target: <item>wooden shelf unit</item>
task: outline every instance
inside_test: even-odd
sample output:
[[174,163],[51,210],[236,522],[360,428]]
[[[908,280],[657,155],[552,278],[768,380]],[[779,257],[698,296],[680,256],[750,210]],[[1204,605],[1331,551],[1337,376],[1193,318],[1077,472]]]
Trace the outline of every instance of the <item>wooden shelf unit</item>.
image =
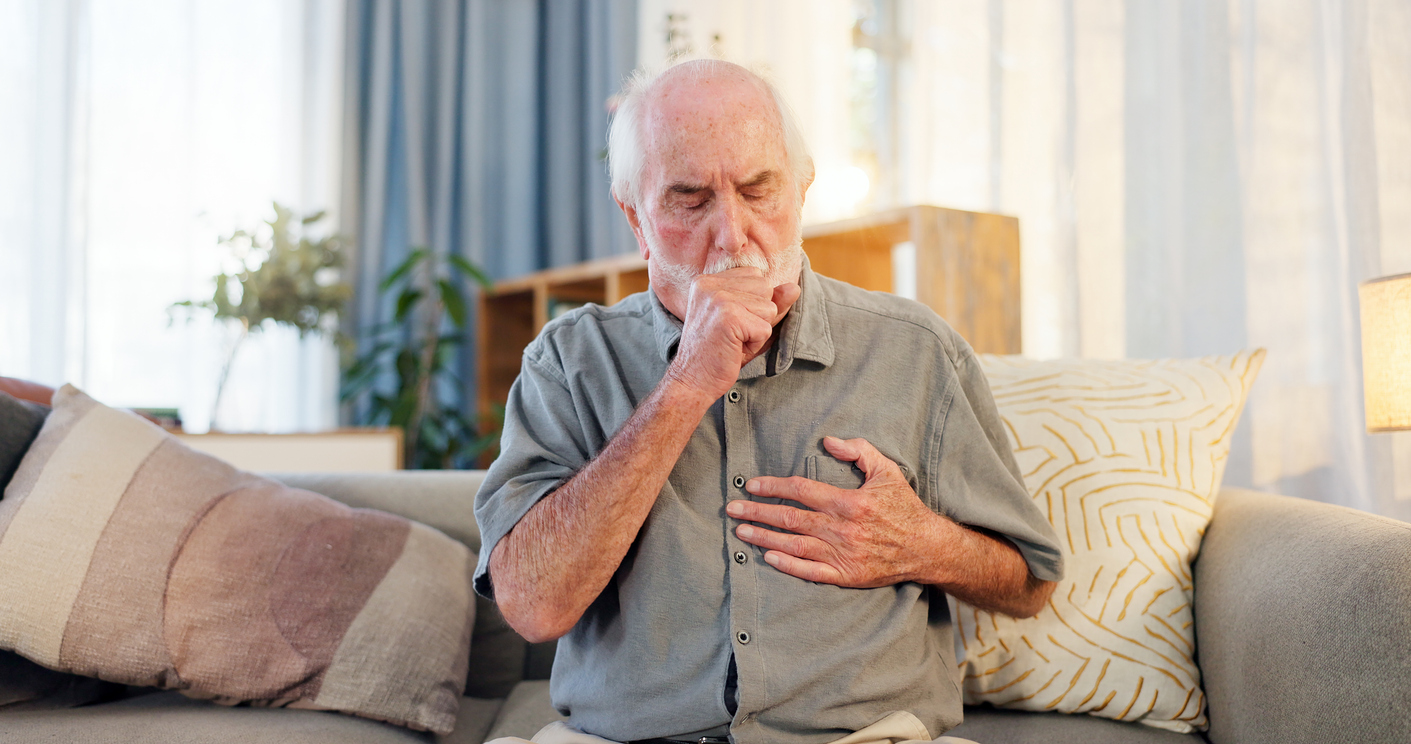
[[[870,290],[893,291],[892,247],[908,241],[915,245],[917,300],[933,308],[981,353],[1019,354],[1021,350],[1020,299],[1020,237],[1017,217],[971,212],[922,205],[896,209],[853,219],[804,228],[804,247],[814,271]],[[522,351],[549,320],[550,306],[559,302],[614,304],[629,295],[648,289],[646,261],[636,255],[622,255],[498,282],[491,291],[482,294],[479,321],[479,405],[483,414],[504,403],[520,370]]]
[[920,205],[895,209],[858,218],[804,228],[804,247],[814,271],[871,290],[892,292],[892,246],[909,241],[915,246],[917,300],[933,309],[980,353],[1019,354],[1022,349],[1020,286],[1020,235],[1017,217]]
[[636,255],[624,255],[539,272],[522,277],[497,282],[491,291],[482,293],[479,317],[478,366],[479,377],[478,386],[479,410],[484,414],[492,413],[494,405],[503,405],[520,370],[523,351],[549,320],[550,304],[558,302],[592,302],[609,306],[630,295],[648,289],[647,261]]

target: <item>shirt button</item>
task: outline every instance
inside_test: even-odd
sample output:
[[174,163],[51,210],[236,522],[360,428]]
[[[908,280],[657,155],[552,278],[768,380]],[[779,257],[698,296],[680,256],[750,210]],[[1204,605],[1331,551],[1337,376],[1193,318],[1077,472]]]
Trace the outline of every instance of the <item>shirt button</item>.
[[747,560],[747,556],[744,552],[740,551],[736,551],[734,554],[734,559],[736,563],[740,564],[744,564]]
[[737,641],[744,646],[750,642],[750,635],[745,631],[739,631],[736,636]]
[[736,488],[743,488],[746,482],[745,478],[741,475],[736,475],[733,480],[733,483]]
[[734,403],[739,401],[741,396],[738,390],[731,389],[728,394],[728,398],[730,402]]

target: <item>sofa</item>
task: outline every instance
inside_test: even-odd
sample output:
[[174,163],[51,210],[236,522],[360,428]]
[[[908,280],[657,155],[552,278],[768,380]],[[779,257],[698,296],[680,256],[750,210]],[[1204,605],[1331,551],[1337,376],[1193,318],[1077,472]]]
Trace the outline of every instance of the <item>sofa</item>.
[[[1087,716],[1018,712],[967,705],[963,725],[949,733],[983,743],[1105,744],[1118,742],[1252,744],[1263,742],[1411,742],[1411,531],[1409,524],[1321,503],[1226,487],[1221,491],[1195,567],[1195,617],[1199,662],[1208,699],[1209,730],[1202,734],[1183,734]],[[467,685],[454,733],[441,737],[350,716],[317,711],[221,706],[169,693],[129,687],[107,693],[101,702],[65,709],[0,710],[0,742],[248,742],[368,744],[435,741],[474,744],[505,735],[529,737],[545,724],[560,718],[549,703],[548,680],[554,645],[527,643],[510,629],[490,602],[478,600]],[[353,506],[387,510],[427,523],[476,550],[480,545],[471,502],[484,473],[408,471],[388,474],[274,476],[289,484],[321,493]]]

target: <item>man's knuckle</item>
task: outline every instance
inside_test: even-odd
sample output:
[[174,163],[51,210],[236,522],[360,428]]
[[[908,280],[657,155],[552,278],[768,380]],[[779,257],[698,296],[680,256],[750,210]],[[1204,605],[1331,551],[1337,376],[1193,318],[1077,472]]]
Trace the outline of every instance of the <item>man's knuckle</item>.
[[801,511],[794,509],[789,509],[783,512],[781,520],[781,526],[788,530],[796,532],[800,530],[803,526],[804,519]]

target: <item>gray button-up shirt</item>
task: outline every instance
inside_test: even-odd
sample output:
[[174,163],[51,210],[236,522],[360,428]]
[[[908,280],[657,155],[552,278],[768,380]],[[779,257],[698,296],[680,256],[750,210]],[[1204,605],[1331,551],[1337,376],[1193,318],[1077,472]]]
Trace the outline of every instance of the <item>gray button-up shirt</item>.
[[[745,365],[735,386],[712,406],[691,437],[619,571],[570,632],[559,641],[551,679],[552,702],[578,729],[617,741],[672,736],[727,726],[737,744],[812,744],[830,741],[898,710],[911,711],[937,736],[960,722],[962,709],[947,605],[942,592],[912,582],[872,590],[805,582],[767,565],[759,549],[736,538],[724,505],[732,499],[753,499],[742,486],[752,475],[802,476],[848,489],[862,485],[861,472],[823,450],[822,437],[864,438],[901,466],[921,500],[936,513],[1008,536],[1040,579],[1059,580],[1063,562],[1057,538],[1024,487],[983,374],[968,344],[932,311],[917,303],[817,276],[805,264],[800,299],[785,320],[775,349]],[[649,290],[609,307],[590,305],[551,322],[524,353],[522,371],[509,396],[501,449],[475,501],[483,541],[475,579],[476,591],[493,598],[488,563],[492,549],[538,500],[550,494],[599,453],[663,376],[681,338],[681,324]],[[724,704],[724,690],[732,652],[738,667],[738,708],[733,717]]]

